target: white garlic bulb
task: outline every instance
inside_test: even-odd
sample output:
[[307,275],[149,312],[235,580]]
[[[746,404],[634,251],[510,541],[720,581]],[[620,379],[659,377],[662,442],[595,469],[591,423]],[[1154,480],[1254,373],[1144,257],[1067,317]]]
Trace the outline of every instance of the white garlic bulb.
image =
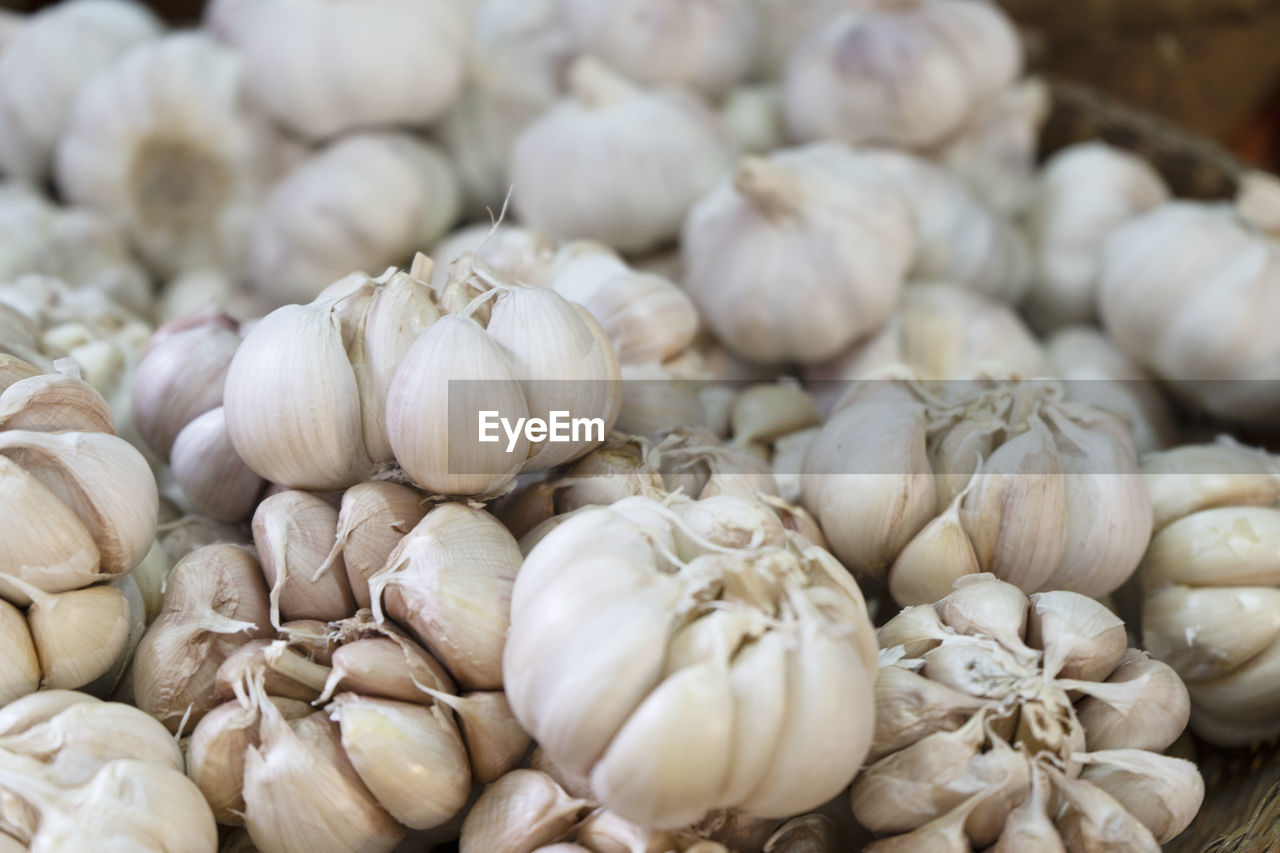
[[906,287],[897,307],[879,332],[866,338],[834,358],[807,367],[804,375],[817,395],[830,401],[847,389],[839,380],[867,379],[906,375],[933,380],[972,379],[984,376],[1047,376],[1049,367],[1044,349],[1011,307],[959,287],[942,284],[912,284]]
[[1048,84],[1040,78],[1028,77],[1020,80],[998,92],[981,105],[970,120],[931,154],[967,183],[971,189],[994,210],[1011,217],[1020,216],[1032,202],[1036,192],[1037,160],[1041,130],[1052,109],[1052,97]]
[[791,361],[812,362],[833,356],[858,338],[876,329],[891,312],[916,246],[912,214],[903,197],[885,184],[881,171],[841,145],[819,144],[743,159],[732,174],[689,211],[681,241],[685,270],[684,285],[720,341],[746,360],[763,363]]
[[778,86],[771,84],[737,86],[726,95],[720,107],[720,118],[735,143],[736,150],[743,154],[760,154],[784,147],[786,138],[782,122],[781,93]]
[[453,160],[464,191],[468,211],[499,210],[510,188],[508,169],[511,147],[525,127],[553,105],[559,96],[559,81],[563,68],[570,60],[570,40],[559,14],[558,0],[473,0],[470,13],[470,32],[462,91],[451,109],[437,122],[432,131]]
[[432,249],[431,255],[436,261],[432,271],[431,282],[433,288],[440,291],[446,286],[455,262],[472,263],[463,256],[473,255],[474,259],[504,277],[525,284],[534,285],[542,283],[555,252],[555,242],[538,233],[505,222],[494,225],[477,224],[462,227],[441,239]]
[[1186,397],[1218,418],[1254,423],[1269,423],[1280,411],[1280,399],[1274,380],[1280,376],[1280,346],[1274,337],[1261,331],[1258,324],[1280,311],[1280,242],[1270,235],[1280,203],[1280,186],[1274,178],[1256,173],[1245,177],[1234,210],[1230,205],[1176,201],[1161,205],[1116,229],[1105,241],[1099,268],[1098,307],[1104,325],[1120,349],[1170,383],[1172,392]]
[[554,238],[595,238],[623,252],[642,252],[674,239],[689,207],[721,178],[729,164],[730,139],[716,115],[689,92],[642,89],[588,56],[578,60],[569,71],[570,98],[562,101],[525,129],[512,149],[511,166],[515,208],[526,226]]
[[880,628],[881,666],[876,685],[876,733],[869,762],[851,788],[851,804],[858,821],[882,837],[868,851],[979,849],[1065,851],[1113,849],[1154,853],[1191,823],[1204,796],[1204,783],[1192,762],[1159,754],[1177,739],[1188,721],[1187,691],[1168,667],[1127,646],[1124,623],[1101,604],[1072,592],[1054,591],[1030,596],[986,573],[959,579],[951,592],[937,602],[909,607]]
[[603,4],[593,0],[561,0],[562,13],[578,50],[607,60],[624,74],[646,85],[680,85],[712,96],[721,94],[752,69],[760,26],[756,0],[715,0],[690,4],[684,0],[622,0]]
[[456,99],[462,80],[466,21],[457,5],[443,0],[378,0],[356,4],[334,4],[317,0],[215,0],[206,11],[208,25],[243,56],[245,85],[255,102],[289,130],[308,138],[327,138],[353,129],[401,124],[423,125],[441,114]]
[[836,14],[812,32],[793,49],[783,77],[785,114],[791,135],[799,140],[837,139],[852,143],[875,142],[910,148],[934,146],[962,127],[986,100],[1018,77],[1022,64],[1021,42],[1007,14],[994,4],[964,0],[877,0]]
[[762,78],[775,79],[781,76],[790,53],[805,36],[839,12],[846,10],[849,6],[848,0],[757,0],[761,18],[761,38],[756,70]]
[[1031,271],[1030,250],[1022,230],[988,207],[958,178],[945,169],[926,160],[906,153],[887,150],[869,150],[859,155],[880,169],[908,202],[913,212],[917,228],[917,254],[910,274],[915,279],[945,281],[960,285],[983,295],[1016,305],[1028,285]]
[[1177,423],[1174,411],[1158,385],[1154,376],[1125,355],[1095,326],[1068,326],[1060,329],[1045,341],[1045,349],[1052,364],[1053,375],[1064,380],[1069,398],[1091,404],[1121,417],[1132,430],[1137,453],[1143,454],[1171,445],[1177,434]]
[[1280,698],[1273,673],[1280,656],[1279,577],[1270,558],[1280,535],[1280,460],[1263,452],[1220,439],[1218,444],[1184,446],[1146,456],[1142,462],[1155,510],[1156,530],[1140,570],[1144,594],[1142,625],[1144,646],[1183,677],[1191,694],[1191,726],[1197,734],[1215,744],[1237,746],[1270,740],[1280,731]]
[[145,6],[126,0],[71,0],[49,7],[25,20],[0,52],[0,169],[10,176],[39,183],[48,173],[53,150],[66,124],[73,102],[83,86],[132,46],[160,35],[161,23]]
[[140,316],[148,316],[151,306],[151,290],[147,275],[133,260],[124,236],[100,215],[83,208],[60,208],[34,191],[15,185],[0,185],[0,280],[7,281],[29,274],[40,274],[59,278],[78,290],[96,291]]
[[861,576],[887,581],[890,594],[902,605],[934,601],[964,575],[988,571],[1026,591],[1070,590],[1096,597],[1115,591],[1137,567],[1152,530],[1150,502],[1140,478],[1130,431],[1112,415],[1088,405],[1064,399],[1063,387],[1053,381],[982,380],[963,382],[874,381],[853,384],[809,448],[804,463],[803,498],[842,561]]
[[1103,242],[1121,225],[1168,201],[1169,191],[1159,174],[1140,158],[1099,141],[1074,145],[1055,154],[1045,165],[1037,181],[1028,219],[1028,232],[1033,245],[1035,274],[1023,308],[1034,327],[1048,331],[1065,324],[1095,322],[1099,267]]
[[65,197],[99,212],[125,232],[141,256],[161,275],[201,266],[237,268],[242,261],[249,227],[264,185],[278,171],[281,149],[273,131],[243,108],[240,67],[235,55],[203,34],[179,33],[135,47],[89,83],[78,97],[56,155],[55,179]]
[[587,778],[600,803],[627,820],[653,828],[680,828],[721,807],[763,816],[787,816],[825,802],[847,786],[865,754],[871,733],[870,700],[874,645],[862,595],[843,568],[824,551],[788,532],[766,506],[744,498],[721,496],[697,502],[631,497],[604,508],[585,509],[564,520],[531,550],[516,579],[503,670],[509,702],[517,718],[555,764]]
[[276,304],[309,301],[332,282],[356,270],[376,275],[389,266],[407,263],[413,253],[440,238],[454,222],[459,209],[459,187],[450,163],[437,149],[406,134],[375,133],[346,135],[293,169],[271,189],[251,230],[248,275],[257,293]]

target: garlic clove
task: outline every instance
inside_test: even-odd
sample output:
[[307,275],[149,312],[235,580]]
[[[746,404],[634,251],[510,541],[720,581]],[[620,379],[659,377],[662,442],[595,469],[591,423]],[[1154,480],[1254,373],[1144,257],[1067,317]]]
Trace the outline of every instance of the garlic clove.
[[960,521],[957,503],[953,502],[946,511],[932,520],[906,544],[890,567],[888,577],[888,589],[893,600],[901,605],[928,604],[946,596],[957,583],[982,571],[972,545]]
[[67,709],[78,704],[101,705],[103,701],[80,691],[52,689],[31,693],[0,708],[0,735],[9,735],[26,731],[32,727],[51,720]]
[[785,823],[770,836],[763,848],[763,853],[836,853],[840,848],[840,838],[838,830],[834,822],[824,815],[814,813],[794,818]]
[[559,839],[589,814],[592,808],[588,802],[570,796],[546,774],[532,770],[515,770],[486,787],[463,823],[459,847],[460,853],[519,853],[536,850]]
[[952,631],[943,623],[936,607],[922,604],[905,606],[899,613],[878,629],[877,640],[880,648],[888,650],[901,645],[907,658],[919,658],[932,649],[937,647]]
[[183,428],[173,443],[170,455],[170,463],[174,478],[185,496],[195,510],[217,521],[232,522],[244,520],[250,516],[265,485],[264,481],[239,457],[229,439],[223,408],[217,407],[195,418]]
[[340,619],[355,611],[355,601],[346,580],[345,566],[340,558],[326,566],[326,562],[335,545],[338,511],[322,499],[306,492],[291,490],[263,499],[253,516],[254,541],[262,564],[262,573],[271,589],[272,623],[278,625],[281,620],[314,619],[325,621]]
[[242,826],[245,808],[243,793],[244,757],[247,750],[259,745],[257,733],[258,717],[256,709],[246,709],[237,702],[228,702],[213,709],[200,720],[191,735],[187,745],[186,758],[187,772],[206,798],[218,823],[230,826]]
[[574,840],[586,850],[649,850],[653,849],[672,850],[682,850],[684,845],[678,845],[676,839],[671,833],[646,828],[631,822],[609,810],[598,810],[572,829]]
[[1280,636],[1280,590],[1270,587],[1214,587],[1199,589],[1171,585],[1156,591],[1145,599],[1142,612],[1143,644],[1156,658],[1169,664],[1183,678],[1190,681],[1216,678],[1227,674],[1271,646]]
[[427,703],[429,696],[424,687],[446,693],[453,693],[456,689],[452,679],[442,665],[413,642],[405,638],[373,637],[342,644],[333,654],[331,671],[320,698],[323,702],[340,690],[366,695],[409,702]]
[[1280,509],[1268,507],[1230,506],[1199,511],[1168,524],[1152,538],[1140,569],[1145,583],[1152,588],[1168,584],[1180,584],[1193,587],[1210,586],[1280,586],[1280,568],[1271,557],[1280,546]]
[[1029,645],[1044,651],[1043,667],[1046,677],[1101,681],[1112,673],[1125,653],[1128,643],[1124,622],[1104,606],[1080,594],[1066,591],[1052,591],[1030,595],[1031,614],[1026,634]]
[[1204,795],[1204,781],[1195,763],[1138,749],[1117,749],[1090,753],[1084,759],[1086,764],[1080,778],[1091,783],[1111,796],[1146,827],[1160,844],[1170,841],[1184,830],[1199,811]]
[[1273,738],[1277,725],[1273,710],[1276,706],[1280,672],[1280,643],[1273,644],[1234,671],[1214,679],[1196,682],[1189,686],[1193,691],[1191,711],[1193,730],[1217,744],[1225,746],[1243,746]]
[[347,577],[357,605],[361,608],[371,607],[368,579],[383,567],[396,544],[420,521],[426,512],[421,496],[411,489],[391,482],[369,482],[355,485],[344,492],[338,517],[336,542],[325,563],[340,554],[345,565]]
[[379,804],[397,820],[412,829],[428,829],[445,823],[464,806],[470,790],[470,775],[466,747],[450,715],[438,705],[424,706],[345,693],[333,698],[326,711],[339,726],[342,746],[359,776]]
[[87,382],[71,376],[44,374],[13,382],[0,393],[0,429],[16,429],[42,431],[65,430],[114,434],[115,429],[110,407],[100,394]]
[[1188,445],[1146,455],[1141,462],[1155,514],[1155,529],[1158,533],[1169,523],[1206,509],[1231,506],[1274,506],[1280,498],[1280,478],[1275,477],[1267,455],[1233,444]]
[[517,544],[502,524],[489,514],[458,503],[445,503],[432,510],[396,547],[383,570],[370,583],[375,615],[380,615],[384,589],[387,613],[406,627],[465,686],[475,689],[496,689],[502,686],[502,655],[508,627],[512,585],[523,560]]
[[971,811],[981,800],[981,794],[976,794],[972,798],[911,832],[877,840],[863,848],[864,853],[913,853],[924,850],[934,853],[968,853],[973,849],[965,832],[965,824]]
[[1186,727],[1192,709],[1186,686],[1169,666],[1150,657],[1146,652],[1131,649],[1126,651],[1119,664],[1105,682],[1067,682],[1069,689],[1085,693],[1085,697],[1076,703],[1076,715],[1085,732],[1087,748],[1093,750],[1128,748],[1161,751],[1174,742]]
[[258,639],[249,641],[227,657],[218,668],[215,679],[216,690],[224,699],[235,698],[237,687],[258,673],[263,680],[264,688],[274,698],[284,698],[305,702],[313,702],[324,688],[330,672],[329,668],[308,659],[279,640]]
[[1007,650],[1015,653],[1027,649],[1022,641],[1028,624],[1028,597],[1017,587],[987,574],[962,577],[956,582],[952,591],[938,601],[935,608],[939,616],[946,625],[960,634],[997,639]]
[[585,777],[573,775],[555,763],[541,746],[535,746],[529,757],[528,764],[529,769],[538,771],[548,776],[558,785],[573,797],[586,800],[594,799],[589,780]]
[[98,549],[90,533],[72,510],[57,495],[19,465],[0,454],[0,528],[5,547],[0,553],[0,594],[17,604],[26,604],[29,600],[23,592],[7,581],[10,576],[50,591],[61,591],[81,587],[102,577]]
[[966,833],[975,847],[984,848],[997,841],[1012,809],[1027,799],[1031,785],[1032,763],[1022,751],[1013,749],[1000,737],[992,737],[990,749],[977,755],[969,762],[968,777],[985,786],[985,796],[980,799],[966,821]]
[[502,691],[489,692],[473,692],[460,697],[438,692],[433,696],[456,713],[468,751],[473,780],[480,784],[488,784],[516,767],[528,751],[532,740],[516,720]]
[[1048,770],[1063,805],[1055,822],[1067,850],[1120,849],[1137,853],[1158,853],[1160,846],[1147,828],[1120,803],[1100,788],[1087,781],[1070,778],[1050,766]]
[[505,351],[473,318],[451,313],[432,325],[410,348],[397,371],[388,395],[386,415],[388,437],[398,462],[413,482],[430,492],[459,495],[489,495],[502,491],[529,458],[531,447],[522,430],[509,452],[505,440],[480,444],[477,426],[480,411],[495,411],[513,423],[532,414],[523,387],[509,363]]
[[776,383],[749,387],[737,395],[730,411],[730,421],[734,444],[746,444],[753,441],[769,443],[785,435],[820,424],[821,418],[817,405],[803,389],[795,385]]
[[1020,853],[1031,850],[1047,853],[1067,853],[1067,848],[1049,816],[1043,789],[1047,784],[1043,779],[1044,775],[1039,769],[1032,767],[1031,794],[1019,805],[1010,811],[1004,822],[1004,827],[995,845],[991,849],[991,853]]
[[0,392],[4,391],[13,384],[24,379],[46,375],[40,369],[24,360],[6,352],[0,354]]
[[21,611],[0,598],[0,645],[7,651],[0,661],[0,706],[7,705],[11,702],[36,691],[40,684],[41,674],[39,658],[26,620]]
[[129,605],[123,593],[111,585],[98,585],[56,594],[43,593],[30,587],[26,592],[33,600],[27,611],[27,620],[43,674],[42,686],[59,689],[82,687],[108,672],[126,649],[129,629]]
[[875,699],[875,732],[868,760],[873,761],[908,746],[933,732],[956,730],[987,702],[981,699],[959,691],[898,666],[886,666],[879,669],[876,680]]

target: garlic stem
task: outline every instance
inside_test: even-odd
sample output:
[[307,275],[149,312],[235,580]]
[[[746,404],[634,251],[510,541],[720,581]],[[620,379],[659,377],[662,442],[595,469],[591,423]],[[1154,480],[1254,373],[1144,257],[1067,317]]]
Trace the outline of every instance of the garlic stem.
[[276,672],[317,691],[323,690],[326,686],[331,672],[330,667],[308,660],[290,649],[284,641],[275,641],[266,649],[264,656],[269,666]]
[[636,96],[638,91],[637,87],[599,61],[588,55],[577,60],[569,70],[568,81],[569,89],[574,97],[589,107],[600,109],[607,108]]
[[801,193],[792,175],[766,158],[760,157],[746,157],[741,160],[733,176],[733,185],[738,192],[750,200],[767,215],[775,218],[790,215],[801,206]]

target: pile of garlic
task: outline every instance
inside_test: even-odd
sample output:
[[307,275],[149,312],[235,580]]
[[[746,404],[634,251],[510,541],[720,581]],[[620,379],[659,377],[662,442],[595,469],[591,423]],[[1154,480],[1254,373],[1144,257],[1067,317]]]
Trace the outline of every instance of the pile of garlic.
[[1028,595],[986,573],[960,578],[952,592],[936,603],[910,606],[880,628],[881,666],[876,683],[876,728],[868,762],[849,792],[857,820],[884,838],[864,848],[871,851],[988,849],[994,851],[1063,850],[1075,853],[1104,849],[1154,852],[1185,828],[1200,807],[1205,785],[1192,762],[1159,754],[1181,734],[1190,711],[1187,691],[1171,668],[1128,646],[1123,622],[1099,603],[1072,592],[1056,591]]
[[1280,528],[1280,459],[1223,439],[1216,444],[1188,445],[1149,455],[1142,460],[1155,512],[1155,532],[1139,571],[1144,596],[1141,617],[1143,644],[1154,656],[1168,663],[1185,681],[1191,696],[1191,727],[1202,739],[1226,746],[1242,746],[1280,736],[1280,692],[1274,675],[1280,652],[1280,574],[1274,560]]
[[103,693],[112,689],[137,641],[143,618],[143,600],[127,575],[150,551],[156,532],[158,501],[155,479],[142,455],[114,433],[110,411],[101,396],[76,375],[47,374],[16,358],[0,355],[0,542],[0,615],[7,650],[0,685],[0,700],[12,700],[41,688],[90,688]]
[[163,849],[177,853],[213,853],[218,847],[217,831],[210,808],[198,788],[184,776],[184,758],[174,738],[155,720],[129,705],[101,701],[84,693],[53,689],[28,696],[0,708],[0,791],[5,805],[0,811],[0,850]]
[[[256,552],[231,544],[210,545],[187,554],[168,577],[163,611],[143,639],[133,663],[130,688],[133,701],[174,731],[189,730],[188,773],[208,799],[220,824],[245,827],[261,853],[294,850],[301,838],[312,851],[391,850],[409,830],[438,828],[465,806],[472,784],[490,782],[517,765],[530,745],[502,694],[502,656],[512,584],[522,559],[514,538],[489,514],[454,502],[426,510],[420,494],[392,482],[360,484],[344,492],[337,506],[312,493],[282,490],[261,502],[252,522]],[[325,819],[316,821],[313,805],[323,791]]]

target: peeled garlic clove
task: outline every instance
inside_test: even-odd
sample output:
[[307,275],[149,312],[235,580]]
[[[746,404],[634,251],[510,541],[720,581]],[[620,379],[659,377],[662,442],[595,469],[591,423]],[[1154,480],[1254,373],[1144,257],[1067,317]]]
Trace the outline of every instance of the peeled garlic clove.
[[1063,809],[1055,822],[1068,850],[1115,849],[1146,853],[1158,853],[1160,846],[1148,829],[1121,804],[1100,788],[1087,781],[1070,778],[1053,768],[1048,768],[1057,792],[1063,803]]
[[1141,651],[1129,649],[1105,683],[1075,682],[1068,688],[1086,693],[1086,697],[1076,703],[1076,715],[1085,731],[1087,748],[1091,750],[1126,748],[1160,751],[1172,744],[1185,729],[1191,709],[1187,688],[1172,669]]
[[410,629],[423,645],[452,672],[461,684],[474,689],[496,689],[502,686],[502,653],[508,627],[512,585],[523,560],[517,543],[493,516],[458,503],[445,503],[430,511],[393,551],[384,570],[370,581],[377,615],[385,589],[387,613]]
[[1227,674],[1269,647],[1280,637],[1280,590],[1269,587],[1213,587],[1201,589],[1173,586],[1154,591],[1144,602],[1142,614],[1143,644],[1157,658],[1169,664],[1182,678],[1192,681],[1215,678]]
[[75,377],[43,374],[14,382],[0,394],[0,429],[20,429],[41,431],[68,430],[114,434],[115,428],[109,405],[89,383]]
[[400,822],[412,829],[428,829],[445,823],[465,804],[470,788],[470,776],[466,747],[449,714],[436,704],[428,707],[389,700],[362,697],[355,694],[340,694],[328,706],[329,717],[339,724],[342,745],[354,768],[379,804]]
[[105,576],[128,572],[143,559],[155,540],[158,499],[155,480],[145,459],[126,442],[112,435],[100,433],[45,433],[12,430],[0,433],[0,453],[17,462],[76,513],[95,541],[101,560],[101,571]]
[[[244,778],[245,826],[260,847],[278,850],[309,850],[318,853],[336,853],[357,849],[388,853],[400,842],[405,830],[380,805],[361,780],[344,749],[336,725],[320,710],[294,721],[287,720],[265,694],[258,692],[258,700],[262,715],[259,729],[260,745],[246,749]],[[319,801],[324,808],[313,807]]]
[[1029,645],[1044,650],[1043,667],[1047,677],[1100,681],[1112,673],[1126,651],[1128,639],[1123,621],[1101,604],[1076,593],[1064,591],[1052,591],[1030,595],[1031,615],[1026,634]]
[[1109,794],[1148,829],[1160,844],[1170,841],[1186,828],[1199,810],[1204,794],[1204,780],[1193,762],[1136,749],[1117,749],[1090,753],[1085,759],[1086,765],[1081,774],[1081,778]]
[[6,705],[13,701],[36,691],[40,684],[41,670],[36,648],[22,611],[0,598],[0,643],[6,650],[6,655],[0,661],[0,705]]
[[26,592],[33,600],[27,611],[27,620],[43,672],[42,685],[51,688],[79,688],[108,672],[126,648],[129,629],[129,605],[124,595],[113,586],[101,585],[55,594],[43,593],[31,588]]
[[389,555],[401,538],[421,520],[426,511],[419,493],[404,486],[388,482],[371,482],[356,485],[344,492],[337,522],[337,538],[332,552],[326,562],[337,554],[341,555],[352,592],[359,607],[368,608],[371,604],[368,585],[369,578],[384,566]]
[[816,404],[806,392],[797,386],[779,383],[753,386],[737,394],[730,412],[731,428],[734,442],[740,444],[756,441],[770,442],[782,436],[820,423],[821,418]]
[[265,485],[263,480],[239,457],[229,439],[223,408],[219,407],[195,418],[178,434],[170,453],[170,464],[175,480],[194,509],[217,521],[230,522],[240,521],[250,516]]
[[1142,468],[1155,513],[1155,528],[1158,533],[1169,523],[1205,509],[1227,506],[1273,506],[1280,497],[1280,479],[1274,475],[1269,457],[1265,453],[1232,444],[1188,445],[1146,455],[1142,461]]
[[321,696],[324,701],[340,690],[366,695],[410,702],[426,703],[430,697],[424,688],[452,694],[456,686],[444,667],[414,643],[404,638],[373,637],[342,644],[332,655],[330,674]]
[[261,560],[263,575],[270,587],[274,621],[300,619],[338,620],[355,611],[355,602],[346,580],[345,566],[340,558],[326,567],[326,561],[334,546],[339,513],[321,498],[301,491],[286,491],[267,498],[259,504],[253,519],[254,540]]
[[396,373],[387,402],[387,431],[396,458],[412,481],[426,490],[443,494],[476,495],[497,493],[512,480],[529,456],[530,446],[523,430],[513,440],[503,436],[495,423],[493,443],[479,443],[479,412],[492,410],[513,424],[531,415],[523,389],[503,350],[473,318],[450,314],[437,322],[413,344]]
[[546,774],[532,770],[514,770],[488,786],[470,811],[463,825],[459,847],[461,853],[516,853],[520,851],[535,850],[562,837],[592,810],[588,802],[570,796]]
[[1171,522],[1152,537],[1141,567],[1144,582],[1152,588],[1167,584],[1181,584],[1193,587],[1210,586],[1280,586],[1280,569],[1270,557],[1280,546],[1280,509],[1270,507],[1230,506],[1203,510]]
[[503,692],[477,692],[455,697],[446,693],[433,694],[438,701],[449,707],[456,713],[468,751],[473,780],[480,784],[488,784],[517,766],[528,750],[531,740],[516,720]]
[[1028,596],[1017,587],[987,574],[963,577],[955,583],[954,589],[935,605],[938,615],[947,626],[962,634],[996,639],[1008,650],[1016,652],[1026,648],[1022,641],[1028,625]]

